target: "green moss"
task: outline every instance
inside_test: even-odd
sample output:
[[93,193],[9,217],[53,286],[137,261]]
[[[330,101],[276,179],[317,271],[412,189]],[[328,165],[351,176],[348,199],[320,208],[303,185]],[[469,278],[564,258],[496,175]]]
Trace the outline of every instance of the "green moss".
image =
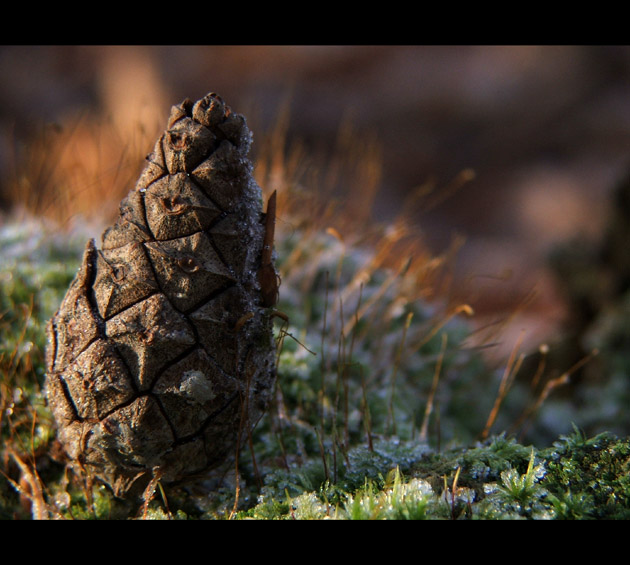
[[630,518],[630,439],[620,439],[609,433],[603,433],[588,439],[577,429],[572,435],[564,438],[555,444],[554,448],[544,451],[547,461],[548,475],[545,482],[546,487],[553,496],[557,509],[564,517],[583,518],[626,519]]
[[[7,449],[19,451],[39,478],[51,516],[79,519],[304,519],[574,519],[630,517],[630,443],[611,434],[600,434],[590,439],[577,430],[548,447],[527,445],[504,433],[477,442],[495,398],[501,372],[489,368],[479,354],[461,346],[469,331],[462,317],[451,317],[408,294],[409,281],[378,269],[356,283],[356,276],[370,258],[363,251],[344,248],[332,236],[320,235],[284,268],[280,308],[291,322],[278,322],[277,333],[284,337],[278,362],[279,378],[276,401],[260,423],[239,461],[238,474],[220,475],[194,487],[159,486],[146,508],[116,500],[103,485],[88,487],[52,457],[55,430],[43,398],[45,324],[63,296],[77,268],[86,237],[52,237],[41,224],[30,223],[28,229],[2,228],[0,244],[3,260],[0,278],[0,362],[2,370],[2,474],[0,478],[0,518],[29,517],[28,506],[18,494],[20,474]],[[508,399],[495,428],[500,430],[513,421],[519,408],[517,399]],[[441,372],[425,437],[420,432],[439,360]],[[301,236],[279,239],[279,255],[289,258]],[[565,426],[576,413],[568,412]]]
[[356,520],[421,520],[430,518],[430,509],[433,493],[429,483],[420,479],[413,479],[405,481],[398,468],[389,477],[384,486],[379,486],[367,480],[364,487],[348,497],[342,511],[335,516],[338,518]]

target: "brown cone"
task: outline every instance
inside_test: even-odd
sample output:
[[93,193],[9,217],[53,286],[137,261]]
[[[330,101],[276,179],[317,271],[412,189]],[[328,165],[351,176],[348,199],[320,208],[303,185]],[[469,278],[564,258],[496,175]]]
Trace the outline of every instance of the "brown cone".
[[[58,436],[69,458],[111,486],[118,497],[142,488],[156,472],[167,483],[200,475],[230,459],[262,415],[271,398],[276,375],[269,295],[275,295],[275,268],[269,264],[269,234],[264,231],[274,222],[263,214],[261,189],[255,183],[248,154],[251,136],[243,116],[233,113],[217,94],[209,94],[194,104],[188,100],[172,108],[167,130],[160,137],[136,186],[121,203],[119,218],[103,233],[101,249],[89,241],[78,273],[60,307],[48,326],[46,394],[58,427]],[[262,260],[267,277],[260,277]]]

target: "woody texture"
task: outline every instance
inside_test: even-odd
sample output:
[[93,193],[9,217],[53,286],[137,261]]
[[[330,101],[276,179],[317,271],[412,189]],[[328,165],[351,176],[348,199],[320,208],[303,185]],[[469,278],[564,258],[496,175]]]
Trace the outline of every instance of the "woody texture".
[[276,375],[271,315],[277,292],[277,276],[272,258],[275,195],[270,198],[266,215],[263,211],[262,193],[252,176],[252,164],[248,157],[251,135],[243,116],[235,113],[213,92],[193,104],[189,99],[172,108],[166,131],[160,136],[136,185],[121,204],[118,219],[103,234],[100,249],[92,239],[87,244],[80,269],[48,328],[46,395],[58,427],[58,438],[69,460],[109,485],[117,496],[124,496],[158,475],[166,484],[200,476],[234,457],[270,402]]

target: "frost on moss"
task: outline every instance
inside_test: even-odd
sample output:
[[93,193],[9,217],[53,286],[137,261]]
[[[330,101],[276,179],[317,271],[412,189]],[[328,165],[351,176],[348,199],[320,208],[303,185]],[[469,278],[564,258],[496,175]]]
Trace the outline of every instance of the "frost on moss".
[[562,438],[554,447],[540,450],[499,436],[473,448],[458,448],[443,454],[431,453],[417,459],[405,475],[384,461],[372,478],[366,476],[362,485],[344,483],[347,490],[334,488],[325,484],[314,490],[307,489],[292,495],[267,490],[267,496],[262,496],[257,505],[241,517],[296,519],[473,519],[491,520],[626,519],[630,516],[629,483],[630,442],[605,433],[588,440],[577,430],[573,435]]
[[[18,227],[5,223],[2,228],[1,306],[2,428],[4,474],[0,476],[0,516],[28,516],[19,473],[5,447],[16,447],[34,456],[49,516],[82,519],[130,518],[281,519],[575,519],[630,517],[630,442],[605,433],[588,440],[581,432],[566,435],[550,447],[528,446],[505,434],[492,435],[482,443],[476,441],[495,399],[500,373],[487,367],[480,355],[461,346],[469,330],[464,320],[412,296],[404,272],[370,267],[373,255],[342,243],[329,233],[302,234],[295,230],[277,241],[283,283],[279,308],[289,319],[277,321],[279,379],[274,405],[258,426],[231,475],[210,478],[199,486],[162,490],[160,484],[145,509],[133,509],[114,499],[105,487],[77,482],[52,458],[54,429],[42,396],[44,325],[76,272],[85,238],[54,237],[36,222]],[[426,407],[438,366],[440,370],[431,412]],[[515,414],[507,403],[505,416],[494,426],[498,432]],[[569,426],[575,412],[567,412],[565,425]]]
[[43,350],[45,334],[41,331],[47,320],[57,308],[59,300],[75,273],[78,265],[76,242],[50,233],[40,221],[32,220],[3,224],[0,218],[0,310],[3,335],[0,345],[7,353],[14,351],[14,347],[18,347],[18,354],[30,352],[29,347],[35,346]]

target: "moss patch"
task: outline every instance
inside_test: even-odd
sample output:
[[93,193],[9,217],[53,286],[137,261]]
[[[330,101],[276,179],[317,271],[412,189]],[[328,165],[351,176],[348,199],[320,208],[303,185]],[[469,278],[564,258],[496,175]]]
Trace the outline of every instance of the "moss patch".
[[[369,267],[374,256],[344,247],[332,235],[316,234],[286,237],[277,241],[284,282],[279,306],[290,322],[278,319],[280,377],[274,406],[258,425],[235,470],[233,466],[199,484],[184,486],[155,484],[145,505],[137,506],[115,499],[107,488],[67,471],[56,449],[53,424],[42,396],[44,328],[76,271],[86,237],[52,236],[41,222],[32,222],[19,227],[4,223],[0,243],[0,359],[2,375],[0,518],[56,517],[80,519],[446,519],[577,519],[630,517],[629,441],[606,432],[589,438],[576,429],[549,446],[537,446],[505,434],[494,434],[481,443],[477,440],[495,400],[502,372],[488,367],[480,355],[462,345],[469,332],[464,319],[408,293],[411,285],[404,272]],[[508,402],[493,429],[501,430],[519,414]],[[577,412],[567,412],[566,427],[579,420]],[[427,399],[433,394],[432,410],[427,410]]]

